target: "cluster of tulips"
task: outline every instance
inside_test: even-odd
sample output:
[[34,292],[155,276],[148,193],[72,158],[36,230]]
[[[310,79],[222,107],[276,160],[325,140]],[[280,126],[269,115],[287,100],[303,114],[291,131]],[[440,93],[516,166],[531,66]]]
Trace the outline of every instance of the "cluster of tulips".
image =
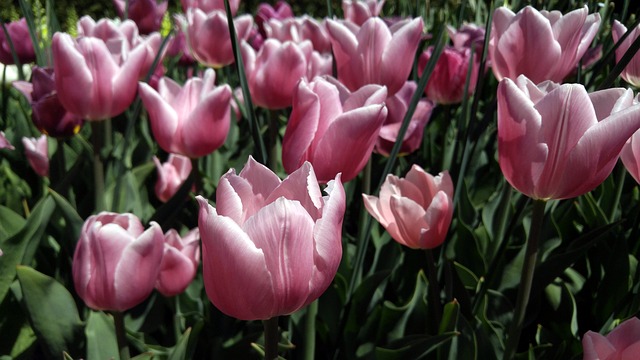
[[[403,177],[386,172],[378,194],[368,185],[356,189],[348,184],[370,176],[373,153],[393,164],[398,154],[408,157],[425,146],[424,132],[433,112],[468,101],[487,76],[497,79],[497,161],[504,177],[511,186],[534,201],[514,311],[502,355],[510,360],[521,347],[520,339],[536,267],[544,212],[549,201],[575,198],[593,190],[608,178],[620,157],[633,178],[640,182],[640,125],[640,102],[630,88],[607,88],[589,93],[582,84],[562,83],[600,59],[602,50],[591,45],[602,25],[600,15],[584,7],[564,13],[525,7],[515,13],[505,6],[494,9],[487,40],[483,24],[447,28],[452,45],[422,46],[428,39],[423,18],[380,18],[385,1],[342,1],[343,18],[295,16],[288,3],[260,4],[255,16],[237,14],[240,2],[182,0],[182,13],[174,16],[176,31],[164,37],[159,32],[168,7],[167,0],[115,0],[116,10],[124,20],[80,18],[75,34],[54,32],[47,47],[31,41],[38,32],[23,19],[7,24],[0,34],[0,62],[6,65],[39,62],[31,70],[31,82],[21,80],[11,83],[31,105],[31,118],[41,137],[22,139],[25,156],[36,175],[50,177],[49,138],[59,138],[57,151],[63,151],[65,139],[90,133],[95,201],[76,242],[72,265],[73,290],[90,309],[113,312],[121,358],[129,355],[121,315],[145,301],[155,289],[167,298],[183,293],[198,274],[202,247],[201,277],[207,297],[220,312],[239,320],[265,320],[264,347],[267,359],[277,358],[279,335],[271,335],[279,316],[289,315],[315,302],[332,284],[347,248],[342,226],[351,201],[359,203],[398,243],[412,249],[435,250],[447,240],[461,181],[444,168],[435,176],[414,162]],[[114,200],[106,199],[104,161],[119,161],[102,150],[111,150],[112,124],[133,108],[138,97],[145,111],[155,154],[144,161],[156,164],[155,201],[181,207],[198,205],[197,228],[163,230],[159,222],[150,221],[146,230],[138,214],[112,212]],[[638,318],[632,318],[606,336],[590,331],[582,338],[585,359],[631,358],[640,341]],[[239,127],[254,135],[250,149],[234,149],[242,171],[230,170],[215,180],[215,207],[206,198],[214,198],[201,179],[202,161],[224,146],[232,129]],[[617,61],[621,61],[640,33],[640,26],[629,31],[617,20],[611,28]],[[620,77],[632,86],[640,86],[640,56],[629,57]],[[15,151],[12,128],[0,132],[0,155]],[[185,82],[165,76],[169,65],[188,68]],[[254,107],[270,119],[261,124]],[[437,285],[438,279],[429,273],[429,286]]]

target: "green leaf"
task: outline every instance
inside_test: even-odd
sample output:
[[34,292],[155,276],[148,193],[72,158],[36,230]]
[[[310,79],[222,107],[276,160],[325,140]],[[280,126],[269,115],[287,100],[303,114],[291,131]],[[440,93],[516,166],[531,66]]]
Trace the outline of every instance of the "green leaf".
[[34,331],[40,340],[45,344],[45,348],[53,358],[57,358],[65,351],[78,355],[77,350],[79,343],[81,330],[83,325],[78,314],[74,299],[67,289],[54,279],[26,266],[17,266],[17,276],[21,286],[25,306]]
[[168,360],[180,360],[187,359],[187,355],[188,349],[189,339],[191,331],[191,328],[188,328],[180,338],[175,346],[169,355]]
[[85,333],[87,344],[87,360],[97,360],[110,359],[119,360],[119,352],[115,332],[114,319],[103,312],[90,311],[87,321],[87,325],[85,329]]
[[450,332],[435,336],[417,335],[408,336],[392,343],[389,348],[376,347],[376,360],[403,360],[408,359],[417,360],[421,359],[428,354],[453,338],[460,334],[456,332]]
[[4,206],[0,206],[0,242],[15,234],[18,231],[24,226],[25,220],[18,214],[9,208]]
[[49,191],[56,204],[57,207],[66,221],[66,228],[68,228],[71,236],[74,242],[79,239],[81,230],[84,223],[84,221],[77,212],[76,210],[63,196],[51,189]]

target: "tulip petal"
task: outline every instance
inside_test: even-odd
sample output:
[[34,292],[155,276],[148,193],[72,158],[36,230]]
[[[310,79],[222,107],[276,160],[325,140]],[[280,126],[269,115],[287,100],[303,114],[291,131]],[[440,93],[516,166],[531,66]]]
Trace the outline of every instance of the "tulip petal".
[[182,139],[187,156],[194,158],[203,156],[212,152],[223,144],[229,131],[230,123],[230,114],[231,88],[227,85],[217,87],[217,88],[209,93],[202,99],[184,122],[182,133]]
[[321,216],[322,202],[322,196],[313,168],[309,162],[304,162],[302,166],[285,178],[281,183],[269,196],[264,203],[268,204],[281,197],[291,200],[299,201],[314,221]]
[[165,250],[162,259],[160,270],[156,284],[156,288],[165,296],[172,296],[183,292],[196,274],[197,266],[186,256],[174,247],[165,247]]
[[583,337],[582,342],[584,355],[584,359],[608,359],[610,355],[614,354],[616,352],[616,348],[611,344],[607,338],[598,333],[592,331],[588,331]]
[[387,86],[390,95],[394,94],[401,89],[404,83],[409,76],[412,67],[414,56],[418,48],[422,34],[423,24],[422,18],[419,17],[414,19],[394,33],[388,45],[381,56],[381,67],[380,71],[381,83]]
[[183,149],[175,142],[174,137],[180,136],[181,128],[178,115],[171,105],[164,100],[155,90],[145,83],[139,83],[140,92],[140,96],[149,115],[152,131],[157,142],[165,151],[172,153],[183,153]]
[[[314,92],[305,80],[301,80],[298,84],[297,89],[294,93],[293,98],[293,107],[283,139],[282,148],[282,158],[283,166],[288,173],[292,172],[300,166],[309,156],[310,148],[315,137],[319,123],[321,119],[321,110],[319,95]],[[327,124],[330,120],[323,119]],[[328,93],[325,97],[332,97]]]

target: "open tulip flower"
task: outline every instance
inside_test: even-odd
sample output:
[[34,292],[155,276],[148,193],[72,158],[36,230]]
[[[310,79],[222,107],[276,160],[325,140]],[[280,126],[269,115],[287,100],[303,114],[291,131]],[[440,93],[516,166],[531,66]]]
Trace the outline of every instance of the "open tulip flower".
[[[628,64],[619,75],[626,81],[636,87],[640,87],[640,54],[636,53]],[[632,29],[630,34],[615,50],[616,61],[620,61],[631,45],[640,35],[640,25]],[[627,31],[627,29],[623,24],[616,20],[615,20],[612,26],[611,32],[614,40],[617,43]]]
[[[318,76],[312,82],[300,81],[295,92],[292,112],[284,135],[282,147],[282,160],[285,171],[292,172],[308,160],[313,165],[319,180],[324,183],[332,179],[340,172],[345,182],[354,178],[365,166],[377,141],[379,132],[387,116],[387,109],[384,104],[387,95],[386,88],[375,85],[368,85],[351,94],[344,87],[342,94],[336,85]],[[345,148],[349,150],[349,155],[345,154]]]
[[34,171],[40,176],[45,177],[49,175],[48,141],[46,135],[42,135],[38,138],[29,138],[23,137],[22,141],[28,161]]
[[342,0],[342,7],[345,19],[359,26],[360,26],[371,17],[378,17],[384,5],[385,0]]
[[583,360],[629,360],[636,359],[640,350],[640,321],[637,317],[632,317],[614,328],[610,333],[605,336],[589,330],[582,338],[582,342],[584,353]]
[[120,17],[124,16],[126,6],[128,1],[128,8],[127,17],[136,23],[141,34],[148,34],[160,30],[163,17],[167,10],[168,4],[168,0],[164,0],[160,2],[153,0],[114,0],[114,4],[117,12]]
[[199,264],[200,254],[200,240],[198,227],[190,231],[182,238],[175,229],[171,229],[165,235],[164,252],[157,281],[155,287],[159,292],[166,296],[174,296],[183,292],[191,282],[195,276]]
[[95,310],[103,310],[124,311],[137,305],[147,298],[155,286],[163,256],[164,237],[160,226],[152,221],[150,228],[145,231],[140,221],[135,215],[102,212],[88,218],[83,225],[73,258],[73,277],[76,290],[86,305]]
[[524,75],[536,83],[548,80],[560,82],[575,69],[578,63],[588,49],[598,30],[600,22],[600,17],[599,13],[589,14],[586,6],[563,15],[558,11],[539,11],[529,5],[515,14],[506,7],[499,7],[494,12],[488,52],[494,74],[497,79],[509,78],[515,80],[520,74]]
[[230,126],[231,96],[231,88],[227,85],[215,86],[215,72],[209,68],[202,79],[195,77],[188,80],[183,87],[171,79],[164,77],[158,81],[158,92],[145,83],[140,83],[140,96],[148,112],[153,134],[160,147],[167,152],[179,154],[192,158],[196,158],[209,154],[224,144]]
[[197,197],[200,207],[198,222],[203,246],[203,274],[206,293],[213,304],[225,314],[243,320],[266,320],[277,316],[290,314],[314,301],[326,290],[335,276],[342,254],[341,231],[345,207],[345,193],[338,174],[325,189],[327,195],[323,196],[319,187],[311,164],[307,162],[282,181],[269,169],[250,158],[242,171],[238,174],[231,170],[221,177],[216,194],[216,208],[212,207],[202,196]]
[[280,0],[273,6],[268,3],[264,2],[259,4],[256,13],[254,20],[262,36],[266,36],[264,29],[264,24],[271,19],[283,20],[289,18],[293,18],[293,11],[290,5],[286,1]]
[[633,91],[618,88],[608,89],[588,94],[581,84],[558,85],[549,81],[537,86],[524,76],[520,76],[515,82],[507,78],[502,80],[498,87],[498,146],[499,164],[506,179],[516,189],[534,199],[564,199],[576,197],[592,190],[608,177],[616,162],[625,143],[640,126],[640,105],[633,103]]
[[365,85],[372,84],[385,85],[390,97],[402,88],[410,73],[414,58],[422,35],[423,23],[420,17],[407,22],[400,22],[389,28],[380,18],[374,17],[366,21],[361,27],[354,31],[351,27],[334,20],[326,19],[326,24],[332,43],[337,69],[338,78],[349,90],[354,91]]
[[[22,19],[5,24],[8,33],[18,59],[22,64],[32,62],[36,60],[35,52],[29,32],[27,23],[25,18],[20,18]],[[4,31],[0,30],[0,63],[7,65],[15,64],[14,58],[12,52],[11,47]]]
[[158,158],[154,156],[153,160],[156,166],[158,177],[155,187],[155,193],[159,200],[166,202],[173,196],[188,177],[191,172],[192,168],[191,160],[188,157],[176,154],[170,154],[167,162],[161,164]]
[[282,20],[273,18],[263,24],[267,38],[273,38],[279,40],[280,42],[291,41],[299,43],[305,40],[311,41],[314,50],[323,53],[331,53],[331,41],[323,25],[313,18],[305,15],[305,16],[294,18],[287,18]]

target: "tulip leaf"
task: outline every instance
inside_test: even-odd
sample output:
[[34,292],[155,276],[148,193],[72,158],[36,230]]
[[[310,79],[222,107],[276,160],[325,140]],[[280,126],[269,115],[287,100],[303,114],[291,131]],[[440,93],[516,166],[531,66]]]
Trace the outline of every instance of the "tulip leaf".
[[23,218],[8,207],[2,206],[0,204],[0,243],[20,230],[25,223],[25,219]]
[[457,332],[448,332],[443,334],[434,336],[418,335],[407,336],[390,344],[389,348],[385,348],[377,347],[375,353],[376,359],[383,360],[409,359],[418,360],[423,358],[443,344],[449,341],[460,334]]
[[119,358],[119,353],[115,331],[114,321],[112,317],[102,312],[90,311],[87,321],[87,325],[85,329],[85,333],[87,344],[87,360],[93,360],[111,359],[118,360]]
[[58,210],[60,211],[66,222],[66,226],[69,230],[68,236],[72,238],[74,243],[80,236],[81,231],[84,221],[77,212],[76,210],[63,196],[51,189],[48,189],[51,195],[56,204]]
[[44,232],[55,207],[55,202],[48,196],[39,201],[36,205],[22,228],[15,234],[0,243],[0,247],[4,254],[1,259],[0,264],[0,302],[3,301],[16,275],[16,266],[20,264],[31,264],[31,260],[32,254],[27,254],[27,247],[32,243],[38,243],[43,237]]
[[168,360],[180,360],[187,359],[190,357],[187,357],[189,340],[191,332],[191,328],[188,328],[183,334],[180,338],[175,346],[172,350],[169,355]]
[[47,350],[52,358],[58,357],[65,351],[78,355],[77,350],[81,336],[82,324],[73,298],[66,288],[54,279],[26,266],[17,266],[17,275],[23,295],[23,302],[27,310],[29,319],[35,333],[40,341],[44,343]]
[[[379,325],[377,337],[380,339],[393,341],[404,337],[406,333],[411,333],[413,329],[407,329],[411,322],[416,323],[416,319],[423,319],[428,312],[428,310],[424,300],[427,295],[427,285],[428,281],[423,271],[419,271],[417,275],[414,291],[410,299],[403,305],[398,306],[388,301],[384,303]],[[413,324],[413,327],[424,329],[425,324],[418,320],[418,324]]]

